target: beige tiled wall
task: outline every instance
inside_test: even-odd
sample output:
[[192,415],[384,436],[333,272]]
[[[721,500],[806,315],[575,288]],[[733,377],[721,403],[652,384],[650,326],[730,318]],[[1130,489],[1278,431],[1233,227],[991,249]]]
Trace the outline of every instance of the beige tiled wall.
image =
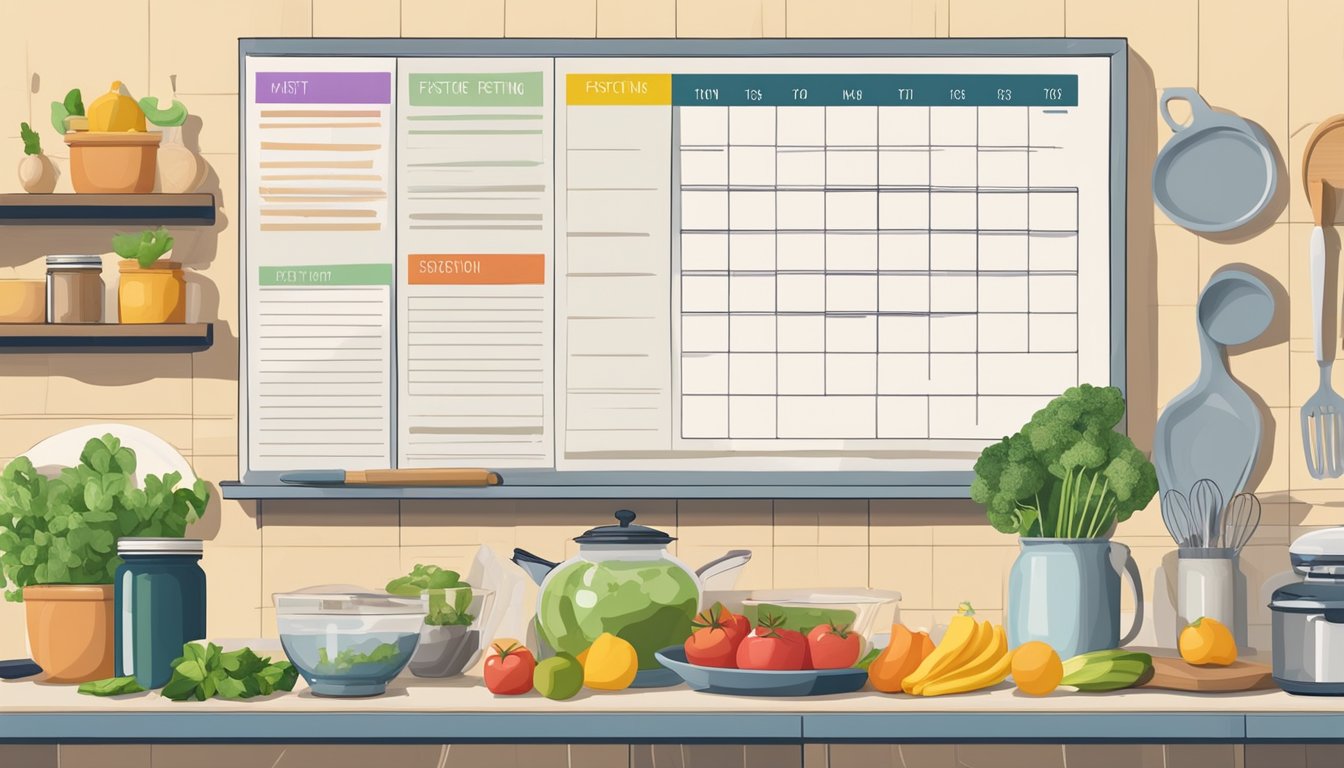
[[[192,356],[5,357],[0,362],[0,459],[14,456],[54,431],[93,421],[120,421],[153,430],[181,450],[211,481],[236,475],[237,329],[237,37],[242,36],[562,36],[583,37],[1122,36],[1130,39],[1129,302],[1131,432],[1146,450],[1160,406],[1191,382],[1196,374],[1195,305],[1202,282],[1224,265],[1243,262],[1265,272],[1282,301],[1281,315],[1256,349],[1232,349],[1231,370],[1265,402],[1267,442],[1257,489],[1266,502],[1264,523],[1244,558],[1254,642],[1266,640],[1265,592],[1286,568],[1286,543],[1307,529],[1344,523],[1340,482],[1313,482],[1304,470],[1296,412],[1316,381],[1309,302],[1287,300],[1309,294],[1304,255],[1311,216],[1297,177],[1301,150],[1316,123],[1344,106],[1335,33],[1344,22],[1344,4],[1328,0],[1181,0],[1033,0],[1009,3],[992,0],[249,0],[206,4],[163,0],[65,0],[58,23],[44,3],[0,2],[0,26],[10,38],[0,49],[0,131],[17,162],[19,120],[36,126],[49,153],[63,166],[65,149],[48,127],[48,104],[76,85],[91,99],[118,77],[136,93],[169,97],[172,86],[198,119],[188,131],[212,169],[207,183],[222,203],[219,224],[207,230],[180,230],[176,256],[193,267],[200,294],[194,314],[218,322],[214,349]],[[866,585],[902,591],[905,620],[922,626],[944,621],[959,601],[971,600],[986,617],[1002,617],[1005,575],[1015,555],[1014,541],[991,530],[978,509],[965,502],[837,501],[422,502],[260,506],[216,501],[196,533],[207,539],[211,632],[219,637],[273,634],[268,594],[323,581],[379,583],[419,561],[464,568],[481,542],[504,552],[517,545],[553,559],[572,553],[571,537],[625,505],[677,536],[676,554],[693,565],[740,546],[756,552],[740,586]],[[1213,104],[1259,122],[1278,147],[1286,174],[1272,214],[1249,236],[1222,240],[1198,237],[1170,223],[1150,202],[1152,159],[1171,132],[1156,114],[1157,93],[1170,86],[1197,86]],[[106,252],[109,229],[9,228],[0,240],[0,272],[36,276],[48,252]],[[1172,548],[1155,502],[1120,528],[1145,573],[1151,611],[1161,612],[1163,579]],[[0,604],[0,658],[24,653],[21,606]],[[955,764],[933,746],[922,753],[927,764]],[[18,191],[15,176],[0,174],[0,191]],[[949,758],[976,765],[974,754]]]

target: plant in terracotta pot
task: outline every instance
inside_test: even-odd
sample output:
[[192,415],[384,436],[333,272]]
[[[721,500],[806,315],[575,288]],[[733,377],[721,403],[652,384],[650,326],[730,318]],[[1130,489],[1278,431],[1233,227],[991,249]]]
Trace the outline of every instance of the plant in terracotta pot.
[[43,154],[39,135],[25,122],[20,125],[21,136],[24,146],[24,157],[19,164],[18,173],[20,184],[27,193],[49,193],[54,189],[56,181],[55,168],[47,157]]
[[113,237],[113,250],[120,257],[118,298],[119,318],[121,323],[184,323],[186,315],[186,285],[181,263],[162,259],[173,247],[174,239],[164,227],[135,234],[119,234]]
[[0,475],[0,585],[13,587],[4,594],[7,600],[25,603],[30,651],[50,682],[72,683],[111,677],[114,671],[113,576],[121,562],[116,553],[116,540],[130,536],[182,538],[188,524],[203,516],[209,496],[208,486],[199,479],[191,489],[177,487],[182,478],[176,473],[145,476],[142,487],[135,487],[136,454],[110,435],[88,440],[77,464],[50,478],[37,471],[25,456],[12,460]]
[[157,165],[159,191],[163,193],[186,193],[194,191],[199,183],[202,169],[200,158],[185,145],[182,135],[182,128],[188,117],[187,108],[179,101],[174,99],[169,107],[160,109],[158,99],[153,97],[145,97],[139,101],[139,106],[149,122],[162,129],[162,142],[158,150]]
[[[1033,639],[1050,644],[1062,658],[1117,647],[1133,639],[1142,625],[1142,589],[1137,566],[1124,545],[1108,540],[1115,526],[1148,504],[1158,490],[1155,467],[1117,427],[1125,415],[1125,400],[1119,388],[1082,385],[1068,390],[1041,409],[1017,433],[985,448],[975,464],[970,496],[987,508],[989,520],[998,531],[1020,534],[1021,552],[1010,572],[1007,620],[1010,645],[1014,647]],[[1129,576],[1135,591],[1136,617],[1123,639],[1119,631],[1121,574]]]
[[[156,175],[157,152],[162,136],[159,132],[147,132],[145,114],[120,81],[114,81],[107,93],[94,100],[87,109],[87,130],[66,132],[63,139],[70,147],[70,168],[72,188],[78,193],[148,193],[153,191]],[[53,123],[60,114],[53,104]],[[61,119],[69,127],[72,119]],[[63,111],[70,112],[68,105],[62,105]]]

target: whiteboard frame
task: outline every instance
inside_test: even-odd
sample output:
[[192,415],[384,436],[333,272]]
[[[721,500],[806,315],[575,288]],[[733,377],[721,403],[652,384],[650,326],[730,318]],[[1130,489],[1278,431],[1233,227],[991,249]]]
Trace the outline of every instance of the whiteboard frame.
[[[248,78],[247,57],[422,57],[427,58],[588,57],[824,57],[828,58],[977,57],[1104,57],[1109,59],[1110,81],[1110,384],[1126,391],[1126,245],[1128,46],[1126,38],[731,39],[307,38],[239,38],[239,186],[238,190],[239,294],[239,484],[231,484],[231,498],[279,498],[290,496],[340,497],[345,488],[309,489],[279,485],[279,473],[247,470],[248,412],[246,328],[247,306],[245,260],[247,232],[245,200]],[[683,497],[692,488],[697,496],[768,498],[779,495],[823,498],[852,495],[845,490],[860,491],[864,498],[968,498],[973,472],[729,471],[563,471],[543,469],[508,471],[505,476],[509,497],[608,496],[626,491],[637,497]],[[380,497],[398,497],[401,493],[381,493]]]

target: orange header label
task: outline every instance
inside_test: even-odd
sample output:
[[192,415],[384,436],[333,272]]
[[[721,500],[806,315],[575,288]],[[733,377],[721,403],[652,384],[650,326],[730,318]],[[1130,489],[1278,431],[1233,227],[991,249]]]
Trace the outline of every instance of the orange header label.
[[544,254],[410,254],[408,262],[408,281],[410,285],[540,285],[545,283],[545,271]]

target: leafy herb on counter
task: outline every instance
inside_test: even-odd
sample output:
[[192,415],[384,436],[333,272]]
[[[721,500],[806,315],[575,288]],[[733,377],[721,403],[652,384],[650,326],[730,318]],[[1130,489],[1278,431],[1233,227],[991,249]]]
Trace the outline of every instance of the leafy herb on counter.
[[400,653],[398,646],[392,643],[382,643],[369,652],[364,653],[350,649],[338,652],[335,658],[331,660],[325,647],[319,649],[319,659],[315,669],[319,673],[328,674],[348,671],[359,665],[382,663],[396,658]]
[[115,540],[132,536],[182,538],[188,524],[202,518],[209,498],[209,486],[199,478],[192,488],[177,488],[182,476],[177,472],[143,477],[143,487],[135,488],[136,454],[110,434],[86,442],[78,466],[63,468],[58,476],[49,479],[38,472],[27,457],[17,457],[5,467],[0,479],[0,586],[13,585],[4,595],[10,602],[22,602],[22,587],[41,584],[110,584],[121,560],[116,554]]
[[146,689],[139,685],[134,676],[124,676],[82,683],[78,688],[78,693],[96,696],[116,696],[144,692]]
[[269,657],[260,657],[248,647],[226,653],[216,644],[189,643],[183,646],[183,655],[173,662],[173,676],[161,691],[163,697],[178,701],[194,700],[201,701],[216,697],[227,699],[243,699],[268,695],[276,691],[291,691],[297,681],[298,671],[287,661],[271,662]]
[[[418,597],[423,593],[429,595],[429,607],[425,622],[429,626],[444,626],[453,625],[470,626],[475,618],[469,611],[472,600],[471,585],[462,580],[458,572],[433,565],[416,564],[409,575],[390,581],[385,588],[388,593],[401,596]],[[449,591],[452,592],[450,605]]]

